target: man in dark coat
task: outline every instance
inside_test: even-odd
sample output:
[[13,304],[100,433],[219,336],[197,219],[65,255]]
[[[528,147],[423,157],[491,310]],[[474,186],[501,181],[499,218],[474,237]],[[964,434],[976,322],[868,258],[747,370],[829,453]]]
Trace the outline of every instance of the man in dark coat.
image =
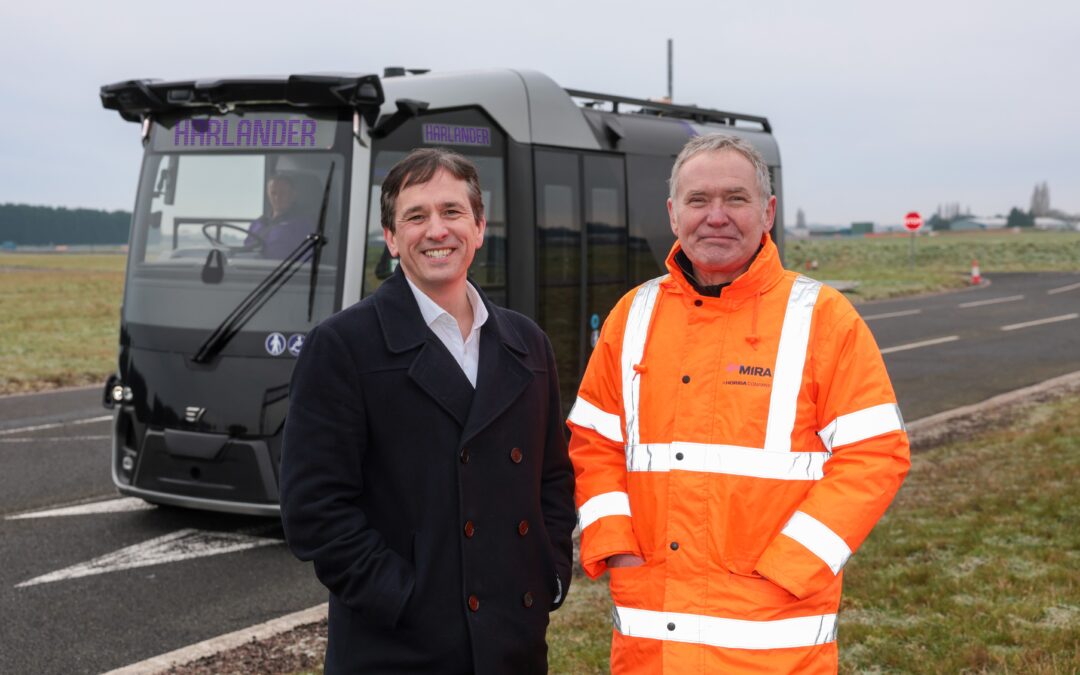
[[290,547],[300,559],[313,561],[317,577],[331,591],[326,673],[546,673],[548,613],[562,604],[571,580],[572,533],[575,523],[572,470],[567,456],[553,353],[545,334],[528,318],[493,305],[466,278],[467,269],[482,242],[486,222],[476,170],[465,158],[440,149],[415,150],[392,169],[382,187],[382,221],[388,247],[401,266],[372,296],[324,321],[308,335],[293,375],[281,470],[283,524]]

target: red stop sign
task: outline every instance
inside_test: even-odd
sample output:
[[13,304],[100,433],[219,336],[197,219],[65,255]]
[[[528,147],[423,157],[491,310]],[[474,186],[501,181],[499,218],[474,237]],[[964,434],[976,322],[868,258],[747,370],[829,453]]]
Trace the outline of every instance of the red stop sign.
[[921,215],[917,212],[912,212],[905,214],[904,223],[905,228],[912,232],[914,232],[920,229],[923,223]]

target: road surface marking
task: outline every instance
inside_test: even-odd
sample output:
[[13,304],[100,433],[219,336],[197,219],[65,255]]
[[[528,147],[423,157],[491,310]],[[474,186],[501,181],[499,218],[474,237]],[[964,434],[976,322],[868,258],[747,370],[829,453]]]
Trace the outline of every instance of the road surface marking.
[[905,344],[887,348],[880,350],[882,354],[886,354],[896,352],[909,350],[933,345],[946,343],[959,340],[959,336],[954,335],[952,336],[942,337],[918,342]]
[[1007,325],[1001,327],[1001,331],[1010,331],[1035,326],[1064,321],[1079,318],[1080,314],[1074,313],[1052,317],[1020,323]]
[[156,506],[134,497],[126,497],[86,503],[77,505],[26,512],[6,517],[5,520],[14,520],[95,514],[137,511],[156,508]]
[[68,436],[46,437],[5,438],[0,438],[0,443],[5,443],[9,444],[22,443],[52,442],[71,441],[86,441],[107,440],[113,438],[108,435],[88,435],[86,436]]
[[0,430],[0,435],[6,435],[56,428],[68,425],[78,425],[95,423],[113,419],[112,414],[103,416],[66,421],[11,429]]
[[15,586],[19,588],[142,567],[170,563],[197,558],[236,552],[258,547],[283,544],[282,540],[258,537],[238,533],[201,531],[193,529],[185,529],[132,545],[94,559],[25,581]]
[[1001,297],[958,304],[958,308],[967,308],[993,304],[1015,301],[1024,299],[1025,295],[1013,295],[1015,296]]
[[1053,289],[1046,291],[1047,294],[1055,294],[1077,289],[1080,288],[1080,283],[1076,283]]
[[914,309],[910,310],[906,310],[872,315],[862,317],[864,321],[868,321],[877,319],[881,319],[899,317],[913,315],[921,313],[922,309]]

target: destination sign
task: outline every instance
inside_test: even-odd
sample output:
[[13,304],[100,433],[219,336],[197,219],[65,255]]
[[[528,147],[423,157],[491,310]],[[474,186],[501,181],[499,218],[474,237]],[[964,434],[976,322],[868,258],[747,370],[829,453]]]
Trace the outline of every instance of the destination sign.
[[491,146],[491,132],[489,128],[480,126],[470,126],[435,123],[422,124],[423,142],[429,144],[452,145],[485,146]]
[[154,146],[156,150],[299,150],[329,149],[333,144],[336,121],[284,114],[263,113],[242,115],[232,114],[208,117],[187,117],[178,119],[170,125],[162,125],[154,131]]

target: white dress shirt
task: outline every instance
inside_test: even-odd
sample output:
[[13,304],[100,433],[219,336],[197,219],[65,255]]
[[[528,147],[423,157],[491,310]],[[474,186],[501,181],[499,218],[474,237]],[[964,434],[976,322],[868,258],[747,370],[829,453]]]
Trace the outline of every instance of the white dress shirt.
[[488,313],[477,291],[470,283],[466,282],[466,294],[473,312],[473,324],[468,336],[463,340],[459,326],[454,317],[423,292],[406,276],[407,281],[419,306],[423,320],[446,347],[475,389],[478,367],[480,343],[480,330],[488,317]]

